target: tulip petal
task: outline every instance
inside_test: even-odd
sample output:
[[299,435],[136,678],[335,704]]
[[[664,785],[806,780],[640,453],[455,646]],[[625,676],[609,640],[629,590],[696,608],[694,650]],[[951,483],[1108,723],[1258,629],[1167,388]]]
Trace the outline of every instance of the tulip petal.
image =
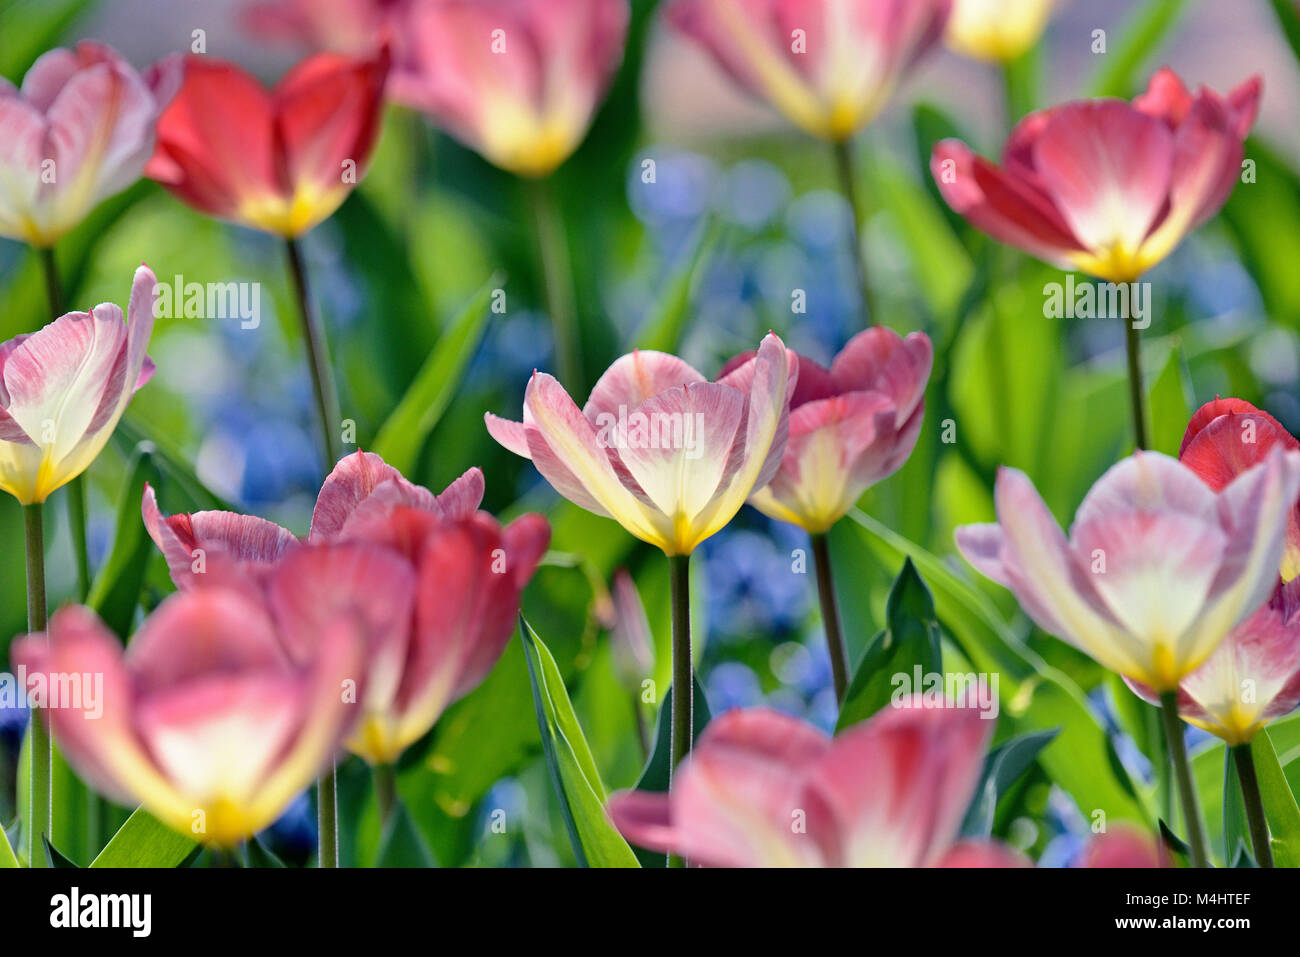
[[404,504],[430,511],[438,511],[437,499],[431,492],[406,480],[399,471],[386,463],[377,454],[358,451],[340,460],[322,485],[313,512],[308,541],[328,540],[338,536],[359,506],[382,486],[390,484],[394,487],[388,491],[396,496],[389,504]]
[[599,417],[604,414],[617,421],[621,412],[625,416],[648,399],[676,387],[707,381],[704,376],[676,356],[651,350],[638,350],[617,359],[598,380],[583,410],[583,414],[599,428],[601,423]]

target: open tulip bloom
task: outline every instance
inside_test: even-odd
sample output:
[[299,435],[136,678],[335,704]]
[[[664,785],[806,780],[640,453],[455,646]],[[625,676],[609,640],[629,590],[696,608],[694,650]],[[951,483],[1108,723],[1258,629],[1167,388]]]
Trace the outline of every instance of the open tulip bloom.
[[522,423],[486,414],[487,431],[507,449],[532,460],[543,477],[565,498],[596,514],[613,518],[634,536],[663,550],[672,565],[673,605],[674,753],[679,759],[690,746],[689,711],[691,676],[688,594],[688,559],[698,544],[727,525],[754,491],[768,483],[780,465],[788,433],[790,400],[797,381],[797,360],[776,335],[769,332],[754,355],[711,382],[677,356],[640,350],[619,358],[601,377],[581,410],[557,380],[546,373],[534,372],[526,390]]
[[[959,140],[944,140],[934,147],[930,168],[943,196],[954,211],[991,236],[1061,268],[1079,270],[1104,281],[1130,284],[1167,256],[1188,233],[1220,211],[1240,175],[1244,140],[1255,122],[1261,90],[1260,77],[1248,79],[1225,96],[1203,87],[1194,96],[1171,69],[1156,72],[1146,92],[1131,102],[1115,99],[1074,101],[1025,116],[1007,139],[1000,166],[980,157]],[[1147,447],[1140,374],[1138,329],[1125,321],[1137,447]]]
[[1195,858],[1204,862],[1204,845],[1176,713],[1179,683],[1204,663],[1235,627],[1262,606],[1274,589],[1285,542],[1286,518],[1300,493],[1300,452],[1276,449],[1216,493],[1185,465],[1160,453],[1138,452],[1109,469],[1084,498],[1067,539],[1027,477],[1015,469],[1000,469],[995,490],[998,524],[959,527],[955,536],[959,550],[980,572],[1012,590],[1028,615],[1045,631],[1067,641],[1109,669],[1145,685],[1161,698]]
[[677,854],[699,865],[733,867],[828,867],[1023,866],[1029,862],[1009,849],[989,842],[958,843],[959,829],[978,783],[992,726],[974,708],[922,706],[918,700],[913,707],[887,707],[874,717],[831,738],[805,722],[765,708],[733,710],[711,722],[678,772],[668,793],[625,792],[612,796],[607,807],[612,821],[631,842],[648,849]]

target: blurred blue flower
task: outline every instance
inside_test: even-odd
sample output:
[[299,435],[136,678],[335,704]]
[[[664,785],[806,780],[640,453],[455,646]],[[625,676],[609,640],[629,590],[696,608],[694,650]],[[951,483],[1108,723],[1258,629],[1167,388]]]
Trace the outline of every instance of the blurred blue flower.
[[283,814],[273,824],[258,835],[260,840],[274,853],[282,859],[296,861],[308,858],[316,851],[318,830],[314,805],[308,792],[304,792],[295,797]]

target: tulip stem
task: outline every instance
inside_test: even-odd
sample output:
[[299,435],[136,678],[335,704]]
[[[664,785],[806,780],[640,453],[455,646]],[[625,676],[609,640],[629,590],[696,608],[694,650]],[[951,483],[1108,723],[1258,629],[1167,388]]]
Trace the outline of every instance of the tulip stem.
[[396,799],[396,778],[394,766],[390,764],[378,764],[373,766],[372,773],[377,805],[379,813],[381,826],[386,826],[390,818]]
[[337,795],[337,772],[335,763],[331,762],[329,766],[318,779],[317,786],[318,836],[318,867],[323,868],[339,868],[338,843]]
[[862,244],[861,227],[861,216],[857,185],[854,154],[849,140],[838,140],[832,144],[841,190],[850,208],[850,224],[849,231],[852,255],[862,307],[867,311],[867,324],[877,324],[879,320]]
[[[27,814],[23,834],[24,848],[30,867],[45,867],[45,853],[41,837],[50,835],[52,815],[52,749],[49,733],[36,706],[31,706],[29,715],[31,764]],[[25,530],[28,633],[34,634],[46,631],[47,622],[42,503],[23,505]]]
[[[670,746],[670,785],[678,765],[691,752],[693,741],[693,700],[694,680],[692,666],[689,600],[689,555],[669,556],[672,615],[672,698]],[[667,865],[671,868],[686,866],[685,861],[676,855],[669,855]]]
[[[1256,862],[1260,868],[1270,868],[1274,866],[1271,850],[1269,833],[1250,743],[1232,745],[1231,750],[1236,766],[1244,801]],[[1232,854],[1235,849],[1229,848],[1227,853]]]
[[1206,843],[1195,790],[1187,757],[1182,723],[1178,715],[1178,694],[1176,690],[1160,695],[1163,726],[1173,764],[1193,867],[1203,868],[1208,866]]
[[845,647],[842,635],[841,622],[835,592],[828,537],[826,533],[811,534],[812,547],[824,628],[826,635],[831,664],[834,689],[837,704],[843,704],[849,679]]
[[581,365],[578,347],[571,258],[564,223],[556,204],[551,181],[538,179],[527,184],[536,225],[544,294],[553,329],[558,377],[572,394],[582,390]]
[[323,453],[326,457],[325,472],[327,476],[342,455],[341,413],[338,389],[331,366],[327,341],[319,317],[312,306],[309,286],[301,252],[296,240],[290,237],[286,241],[290,272],[298,301],[301,324],[324,442]]
[[[68,520],[72,538],[77,580],[77,591],[79,600],[84,601],[89,593],[90,581],[86,526],[86,508],[85,487],[83,477],[79,475],[67,484]],[[44,277],[51,321],[58,320],[66,310],[61,280],[59,276],[53,246],[37,250]]]
[[1132,322],[1125,319],[1127,367],[1136,449],[1147,449],[1149,445],[1146,421],[1143,382],[1142,377],[1140,331],[1134,327]]

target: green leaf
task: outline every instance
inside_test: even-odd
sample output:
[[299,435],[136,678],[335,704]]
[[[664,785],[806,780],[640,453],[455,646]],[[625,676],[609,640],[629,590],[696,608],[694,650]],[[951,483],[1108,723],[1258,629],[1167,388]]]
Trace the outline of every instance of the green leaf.
[[1159,839],[1176,862],[1181,866],[1186,867],[1190,859],[1190,848],[1170,827],[1163,818],[1158,821]]
[[1283,30],[1283,32],[1297,59],[1300,60],[1300,13],[1292,0],[1270,0],[1271,5]]
[[1059,734],[1059,728],[1023,734],[1005,742],[991,751],[986,757],[980,783],[961,829],[961,834],[966,837],[988,837],[992,832],[998,800],[1028,770],[1040,753]]
[[18,868],[19,866],[16,856],[10,843],[7,835],[2,827],[0,827],[0,869]]
[[402,801],[396,799],[381,838],[375,866],[387,868],[432,868],[436,866],[434,855],[423,838]]
[[1238,847],[1244,840],[1249,845],[1250,838],[1249,825],[1235,760],[1230,749],[1224,750],[1223,800],[1223,838],[1224,860],[1233,861],[1233,849]]
[[910,559],[906,558],[889,594],[886,607],[887,627],[872,640],[856,666],[842,706],[836,728],[838,732],[870,717],[890,702],[894,692],[894,676],[901,674],[911,677],[918,667],[922,674],[939,672],[942,666],[940,630],[931,593]]
[[118,505],[116,529],[111,552],[99,571],[91,588],[87,603],[118,636],[125,639],[130,632],[148,561],[155,548],[141,519],[141,502],[145,482],[158,486],[160,479],[159,471],[154,461],[154,446],[147,440],[136,445],[128,466],[126,482]]
[[1126,19],[1118,30],[1110,31],[1107,36],[1108,48],[1089,86],[1091,97],[1130,97],[1141,84],[1140,72],[1155,55],[1164,40],[1177,24],[1187,5],[1187,0],[1149,0]]
[[[115,430],[113,438],[131,454],[144,442],[151,446],[150,455],[158,469],[178,488],[182,491],[195,510],[237,511],[235,506],[207,488],[192,469],[184,455],[156,436],[150,436],[145,429],[128,415],[121,420]],[[135,504],[138,512],[139,501]]]
[[1261,730],[1251,743],[1251,754],[1254,761],[1261,797],[1271,837],[1271,846],[1277,867],[1300,867],[1300,808],[1288,784],[1267,730]]
[[91,864],[91,868],[172,868],[182,865],[196,848],[196,842],[163,824],[141,807],[136,809]]
[[0,15],[0,34],[6,41],[0,45],[0,75],[19,86],[22,76],[40,54],[57,45],[65,30],[92,5],[93,0],[43,0],[39,3],[9,3]]
[[254,836],[246,844],[247,866],[251,868],[263,868],[282,869],[286,866],[282,860],[265,846],[258,837]]
[[1180,347],[1176,345],[1170,351],[1164,366],[1150,387],[1149,396],[1151,449],[1176,457],[1193,408],[1188,396],[1192,394],[1185,375],[1185,361]]
[[471,299],[462,311],[448,326],[409,388],[378,433],[372,450],[399,471],[409,474],[413,469],[424,441],[437,424],[458,388],[465,369],[477,348],[486,327],[490,313],[487,307],[493,290],[501,285],[504,277],[495,273]]
[[42,839],[49,866],[54,869],[78,869],[78,865],[67,857],[57,850],[46,835],[42,834]]
[[576,858],[581,866],[602,867],[638,867],[638,862],[630,847],[609,820],[604,808],[606,793],[553,657],[521,615],[520,632],[525,651],[544,754]]
[[707,262],[722,233],[722,228],[718,220],[710,219],[699,226],[694,240],[681,265],[666,281],[663,294],[636,335],[638,349],[675,352],[689,317],[693,314],[690,308],[695,288]]

